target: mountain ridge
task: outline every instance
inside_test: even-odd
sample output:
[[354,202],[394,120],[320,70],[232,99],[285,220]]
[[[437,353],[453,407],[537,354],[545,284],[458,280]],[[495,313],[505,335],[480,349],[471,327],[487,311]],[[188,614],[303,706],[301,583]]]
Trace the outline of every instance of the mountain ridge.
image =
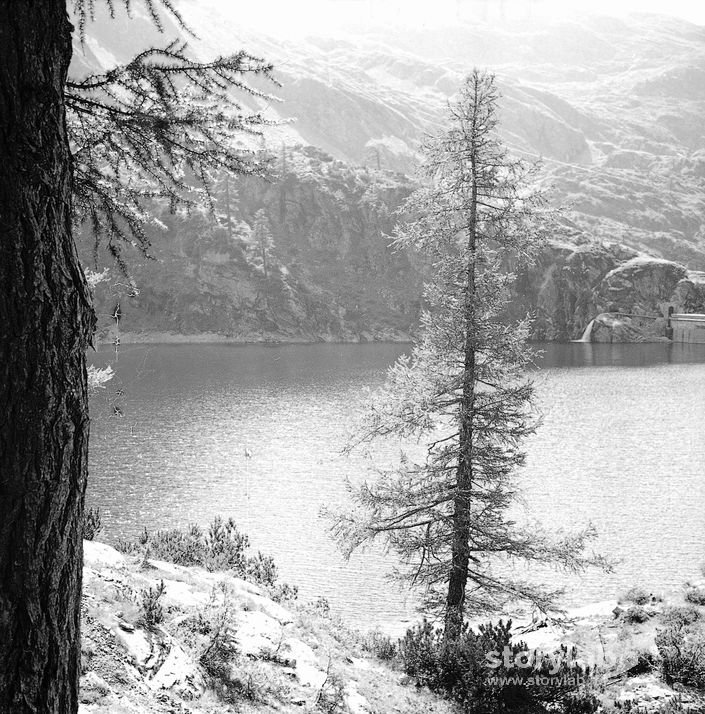
[[[564,208],[561,229],[553,241],[578,246],[588,243],[617,244],[636,254],[681,263],[687,270],[705,270],[705,80],[705,28],[682,21],[640,14],[626,19],[597,18],[513,27],[493,27],[477,23],[442,29],[352,33],[345,38],[319,37],[285,41],[245,32],[207,8],[184,3],[185,13],[202,39],[193,48],[200,57],[242,47],[273,60],[281,88],[257,84],[284,99],[279,103],[243,98],[246,107],[266,112],[272,119],[288,120],[267,133],[271,153],[296,152],[295,146],[317,146],[353,173],[366,166],[372,184],[387,169],[399,184],[409,181],[400,175],[413,171],[424,134],[441,131],[445,107],[474,63],[487,66],[496,73],[503,96],[500,105],[501,135],[512,152],[531,159],[543,158],[543,182],[554,186],[554,202]],[[160,39],[146,17],[134,19],[129,40],[116,48],[114,28],[104,18],[90,27],[86,53],[73,65],[77,72],[92,64],[126,60],[138,44]],[[323,285],[338,265],[331,259],[306,274],[307,285],[330,305],[330,293]],[[341,323],[334,329],[304,330],[299,336],[309,339],[349,339],[365,331],[374,336],[388,333],[344,328]],[[329,210],[323,230],[334,241],[351,230]],[[569,320],[570,328],[557,333],[569,338],[581,326]],[[393,229],[395,205],[388,205],[387,230]],[[145,330],[163,328],[142,320]],[[279,326],[273,334],[291,336]],[[318,157],[318,167],[329,164]]]

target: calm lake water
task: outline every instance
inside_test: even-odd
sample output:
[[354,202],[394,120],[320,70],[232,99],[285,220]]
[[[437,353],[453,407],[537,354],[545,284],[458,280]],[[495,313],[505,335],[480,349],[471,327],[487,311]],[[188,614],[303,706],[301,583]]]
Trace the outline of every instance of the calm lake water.
[[[114,364],[118,375],[93,398],[88,504],[102,508],[105,541],[138,534],[144,526],[154,529],[210,522],[214,515],[232,516],[258,549],[274,556],[283,579],[300,585],[301,598],[324,596],[350,623],[367,628],[379,623],[388,627],[414,616],[413,599],[384,578],[394,561],[378,552],[362,553],[345,563],[330,540],[319,511],[323,505],[346,504],[345,477],[355,481],[367,476],[370,465],[393,461],[400,447],[391,443],[347,458],[339,453],[365,399],[365,390],[382,384],[386,368],[407,348],[401,344],[254,346],[206,345],[145,345],[121,347],[118,363],[108,349],[93,356],[95,365]],[[620,560],[613,575],[593,571],[570,579],[553,572],[538,575],[568,586],[567,605],[611,598],[635,583],[659,592],[678,589],[686,579],[696,577],[705,558],[705,345],[543,345],[534,376],[543,424],[527,444],[528,461],[520,476],[523,516],[554,528],[573,528],[593,522],[599,532],[598,550]]]

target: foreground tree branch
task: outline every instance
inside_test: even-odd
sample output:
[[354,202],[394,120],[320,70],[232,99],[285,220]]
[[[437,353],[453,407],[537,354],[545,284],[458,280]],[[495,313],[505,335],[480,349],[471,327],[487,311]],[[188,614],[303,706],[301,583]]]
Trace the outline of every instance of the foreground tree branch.
[[74,161],[74,190],[77,223],[89,222],[97,244],[103,242],[124,270],[120,255],[124,242],[146,249],[149,244],[146,229],[154,202],[166,202],[172,210],[181,205],[187,209],[204,205],[213,210],[212,188],[219,175],[261,174],[266,166],[257,153],[241,141],[244,135],[262,136],[262,129],[271,123],[259,112],[247,112],[237,99],[237,94],[271,102],[276,98],[252,87],[247,78],[263,76],[276,85],[270,64],[243,51],[202,63],[189,57],[187,43],[174,41],[163,48],[147,48],[125,65],[66,83],[66,100],[69,130]]

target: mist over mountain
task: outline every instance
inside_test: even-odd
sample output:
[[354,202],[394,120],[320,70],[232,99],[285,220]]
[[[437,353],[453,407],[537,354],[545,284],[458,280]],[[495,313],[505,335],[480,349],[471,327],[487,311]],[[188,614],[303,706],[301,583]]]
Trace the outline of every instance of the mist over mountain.
[[[269,151],[278,156],[295,146],[313,146],[351,167],[367,167],[364,181],[408,183],[400,174],[412,174],[423,136],[443,129],[445,107],[474,65],[496,72],[503,97],[500,104],[501,133],[511,152],[544,161],[544,181],[553,185],[555,202],[563,207],[563,232],[554,239],[561,263],[566,248],[607,244],[609,255],[622,256],[605,271],[588,271],[597,282],[583,288],[596,294],[605,292],[599,281],[623,259],[648,256],[678,263],[691,272],[705,268],[705,28],[677,19],[640,14],[623,19],[600,17],[499,27],[477,22],[448,28],[357,30],[342,36],[284,40],[244,32],[215,9],[187,3],[183,11],[199,38],[191,44],[201,58],[242,48],[273,61],[281,88],[257,84],[283,101],[244,100],[245,105],[287,122],[267,132]],[[100,19],[89,28],[83,56],[74,63],[77,72],[126,60],[144,46],[184,33],[173,26],[159,37],[146,17],[129,21]],[[343,189],[340,200],[352,201],[351,211],[317,213],[318,193],[302,198],[300,233],[313,221],[333,246],[352,229],[346,222],[359,206],[357,197]],[[330,294],[327,287],[344,253],[332,251],[329,264],[322,260],[305,276],[308,289],[321,290],[336,312],[348,298]],[[286,246],[289,223],[280,219],[275,190],[263,190],[255,203],[267,213],[279,244]],[[554,338],[574,337],[587,313],[570,316],[568,329],[546,332]],[[539,293],[547,275],[540,274],[527,307],[552,310]],[[395,202],[390,199],[383,209],[390,212],[381,222],[391,231]],[[384,255],[390,240],[381,228],[374,239]],[[366,299],[378,300],[383,284],[369,284]],[[243,220],[251,231],[252,211],[242,206]],[[344,328],[315,334],[345,337]],[[291,271],[287,247],[282,252],[283,267]],[[670,296],[658,294],[652,301],[655,307]],[[321,173],[316,186],[327,186],[328,178]],[[557,298],[570,306],[576,295]],[[144,320],[140,329],[159,328]],[[168,237],[158,241],[168,252]],[[413,302],[404,295],[405,312]],[[621,309],[633,307],[627,299]],[[149,279],[160,281],[153,270]]]

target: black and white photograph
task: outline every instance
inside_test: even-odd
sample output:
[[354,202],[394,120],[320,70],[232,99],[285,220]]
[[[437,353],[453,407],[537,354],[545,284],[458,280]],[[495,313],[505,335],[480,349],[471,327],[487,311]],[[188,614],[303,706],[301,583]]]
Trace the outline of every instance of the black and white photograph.
[[0,714],[705,714],[705,5],[694,0],[78,0],[0,0]]

